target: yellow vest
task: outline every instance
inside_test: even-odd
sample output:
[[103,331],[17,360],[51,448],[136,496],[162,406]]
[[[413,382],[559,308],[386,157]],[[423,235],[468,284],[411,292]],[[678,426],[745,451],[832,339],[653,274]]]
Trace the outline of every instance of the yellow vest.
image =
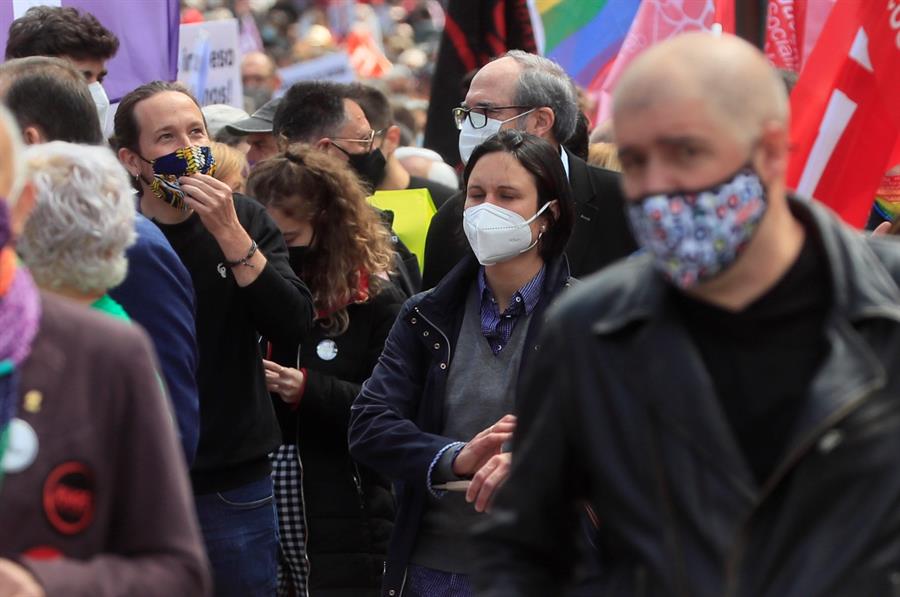
[[402,190],[378,191],[368,199],[372,205],[384,211],[389,211],[393,213],[393,230],[408,248],[416,256],[421,272],[424,266],[424,253],[426,237],[431,220],[437,210],[427,188]]

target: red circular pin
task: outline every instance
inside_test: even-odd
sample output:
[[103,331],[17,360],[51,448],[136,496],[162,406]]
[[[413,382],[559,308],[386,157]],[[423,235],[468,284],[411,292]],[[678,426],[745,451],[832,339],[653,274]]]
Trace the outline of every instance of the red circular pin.
[[73,535],[84,531],[92,523],[95,506],[95,492],[93,475],[89,468],[81,462],[69,461],[56,466],[46,478],[43,489],[43,503],[45,515],[53,528],[62,534]]

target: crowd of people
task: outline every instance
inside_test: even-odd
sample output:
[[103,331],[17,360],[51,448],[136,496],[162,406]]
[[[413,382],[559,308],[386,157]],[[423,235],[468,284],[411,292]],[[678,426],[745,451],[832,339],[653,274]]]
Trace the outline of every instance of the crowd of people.
[[[752,45],[734,37],[692,32],[646,50],[626,69],[615,90],[612,122],[591,127],[566,72],[547,58],[512,49],[473,75],[463,103],[450,114],[459,132],[460,173],[415,142],[421,123],[399,117],[398,90],[382,84],[303,81],[281,90],[275,66],[309,50],[316,23],[275,4],[261,21],[239,0],[231,13],[263,44],[241,63],[248,109],[201,104],[179,83],[152,80],[128,92],[116,108],[112,138],[103,138],[103,77],[120,41],[87,11],[34,7],[12,24],[0,86],[0,597],[87,596],[361,597],[656,596],[890,597],[900,586],[900,380],[892,367],[900,346],[900,250],[888,221],[873,235],[849,229],[832,212],[786,188],[790,114],[786,81]],[[403,13],[365,9],[396,24],[389,35],[430,39],[428,11],[397,28]],[[374,207],[378,196],[399,197],[391,210]],[[209,17],[188,1],[186,20]]]

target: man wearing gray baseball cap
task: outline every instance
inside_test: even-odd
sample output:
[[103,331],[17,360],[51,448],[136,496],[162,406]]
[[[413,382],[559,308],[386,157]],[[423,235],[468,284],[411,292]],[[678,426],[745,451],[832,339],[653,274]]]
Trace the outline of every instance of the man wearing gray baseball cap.
[[257,163],[276,155],[279,150],[275,139],[272,133],[273,127],[272,122],[281,98],[275,98],[263,105],[248,118],[225,126],[225,130],[233,135],[246,136],[246,140],[250,146],[247,156],[251,168]]

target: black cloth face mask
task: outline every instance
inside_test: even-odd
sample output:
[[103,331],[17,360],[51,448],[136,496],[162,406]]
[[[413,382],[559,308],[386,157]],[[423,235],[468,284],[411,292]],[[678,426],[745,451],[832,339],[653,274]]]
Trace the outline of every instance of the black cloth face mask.
[[369,188],[370,192],[374,191],[383,179],[386,165],[386,159],[378,147],[369,153],[357,154],[351,154],[336,144],[334,146],[344,153],[348,158],[348,162],[351,167],[357,174],[363,183]]

